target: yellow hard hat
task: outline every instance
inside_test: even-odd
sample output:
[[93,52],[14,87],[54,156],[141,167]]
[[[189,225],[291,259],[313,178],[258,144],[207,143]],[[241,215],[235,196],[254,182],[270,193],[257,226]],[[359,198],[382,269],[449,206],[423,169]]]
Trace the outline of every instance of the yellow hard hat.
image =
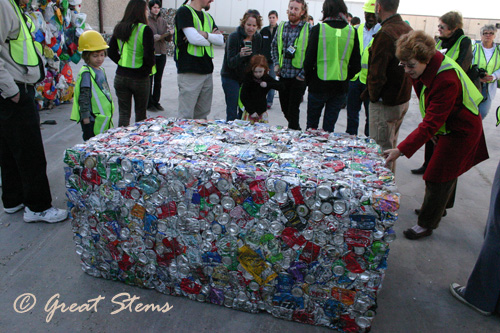
[[363,6],[362,8],[364,12],[371,13],[375,13],[375,6],[376,0],[368,0]]
[[88,30],[81,34],[79,38],[79,42],[78,49],[79,52],[88,51],[94,51],[103,50],[109,48],[107,44],[101,34],[96,31],[92,30]]

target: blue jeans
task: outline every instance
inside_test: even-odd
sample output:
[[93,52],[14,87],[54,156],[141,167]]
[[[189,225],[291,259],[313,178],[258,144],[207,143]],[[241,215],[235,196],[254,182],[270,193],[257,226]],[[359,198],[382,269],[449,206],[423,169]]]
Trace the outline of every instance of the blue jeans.
[[229,121],[242,118],[238,113],[238,108],[239,92],[240,86],[238,81],[232,79],[227,77],[221,77],[222,82],[222,86],[225,94],[226,108],[226,120]]
[[[267,105],[272,107],[275,94],[275,90],[274,89],[270,89],[267,95]],[[269,74],[272,78],[276,79],[276,77],[273,64],[270,64],[270,67]]]
[[355,81],[350,81],[347,99],[347,122],[346,133],[353,135],[358,135],[359,119],[359,113],[363,104],[364,106],[366,118],[364,133],[367,136],[369,136],[369,99],[363,100],[360,97],[361,93],[365,90],[366,86],[365,84],[361,83],[359,79]]
[[323,108],[325,107],[325,110],[323,122],[323,130],[330,132],[333,132],[341,108],[345,101],[346,94],[334,95],[330,93],[313,93],[309,92],[308,96],[307,117],[307,128],[317,129]]
[[[484,119],[488,113],[491,107],[492,101],[489,95],[489,84],[487,83],[481,83],[481,92],[483,96],[483,101],[479,104],[478,108],[482,119]],[[495,88],[496,90],[496,85]]]

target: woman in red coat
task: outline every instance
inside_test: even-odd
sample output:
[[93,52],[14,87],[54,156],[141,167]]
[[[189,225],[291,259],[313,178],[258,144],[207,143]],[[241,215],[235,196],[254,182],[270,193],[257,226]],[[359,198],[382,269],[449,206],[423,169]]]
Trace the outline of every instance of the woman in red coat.
[[481,118],[478,114],[477,106],[482,99],[481,94],[456,62],[436,51],[434,39],[422,31],[413,31],[398,39],[396,54],[406,72],[412,79],[415,91],[420,100],[420,110],[424,119],[411,134],[394,149],[385,150],[387,164],[404,155],[409,158],[431,138],[435,143],[435,151],[423,176],[426,183],[425,196],[420,210],[416,210],[418,217],[418,224],[404,231],[405,238],[416,239],[428,236],[437,228],[442,216],[446,214],[446,208],[453,207],[457,182],[457,178],[475,165],[488,158],[488,154],[483,131]]

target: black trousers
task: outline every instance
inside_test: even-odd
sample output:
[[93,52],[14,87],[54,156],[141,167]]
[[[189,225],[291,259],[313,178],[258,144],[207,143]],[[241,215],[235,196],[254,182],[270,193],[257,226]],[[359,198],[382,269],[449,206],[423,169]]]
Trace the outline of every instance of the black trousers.
[[157,71],[154,75],[150,77],[151,85],[151,89],[149,97],[148,106],[149,107],[158,105],[160,101],[162,84],[162,78],[167,59],[166,53],[161,55],[156,55],[155,58],[156,69]]
[[40,212],[50,208],[52,201],[49,184],[46,173],[46,161],[40,129],[40,118],[34,102],[34,86],[18,84],[20,91],[20,99],[17,104],[8,99],[0,98],[0,160],[2,183],[2,200],[5,208],[11,208],[23,203],[31,210],[35,212]]
[[299,123],[300,115],[300,106],[306,87],[305,81],[301,81],[294,78],[280,78],[280,81],[283,82],[284,87],[279,93],[279,98],[282,111],[284,115],[288,122],[288,126],[290,129],[301,130]]

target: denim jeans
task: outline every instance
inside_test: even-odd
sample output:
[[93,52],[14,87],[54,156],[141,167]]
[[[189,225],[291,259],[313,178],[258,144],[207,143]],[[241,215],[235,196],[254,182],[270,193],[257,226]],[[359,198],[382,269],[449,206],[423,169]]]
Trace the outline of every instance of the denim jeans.
[[369,99],[363,100],[360,97],[361,93],[365,90],[366,86],[365,84],[361,83],[359,79],[355,81],[349,81],[349,88],[347,96],[347,122],[346,133],[353,135],[358,135],[359,119],[359,114],[362,105],[364,105],[366,120],[365,124],[364,133],[367,136],[369,136]]
[[167,59],[166,53],[161,55],[156,55],[155,58],[156,70],[157,70],[156,74],[150,77],[150,81],[151,87],[148,104],[148,107],[155,106],[159,105],[161,94],[162,82],[162,78]]
[[148,77],[138,79],[136,78],[131,78],[119,75],[115,75],[114,86],[118,100],[119,112],[119,119],[118,126],[128,126],[130,122],[132,101],[132,97],[134,99],[135,111],[135,123],[146,119],[146,112],[150,89],[150,78]]
[[227,77],[222,76],[221,78],[222,82],[222,86],[225,94],[226,108],[226,120],[229,121],[242,118],[238,113],[238,108],[239,92],[240,86],[238,81],[232,79]]
[[317,129],[319,124],[319,120],[321,116],[323,108],[325,108],[323,123],[323,130],[330,132],[333,132],[341,108],[345,101],[346,94],[334,95],[331,93],[315,93],[309,92],[308,98],[307,115],[307,128]]
[[[267,105],[272,107],[275,94],[275,90],[274,89],[270,89],[267,95]],[[270,76],[275,79],[276,77],[275,73],[274,66],[273,64],[270,64],[270,68],[269,73]]]
[[[484,119],[487,115],[491,107],[492,101],[491,97],[489,93],[490,84],[486,83],[481,83],[481,92],[483,96],[483,101],[479,104],[478,108],[482,119]],[[496,89],[496,81],[495,84],[494,88]]]

